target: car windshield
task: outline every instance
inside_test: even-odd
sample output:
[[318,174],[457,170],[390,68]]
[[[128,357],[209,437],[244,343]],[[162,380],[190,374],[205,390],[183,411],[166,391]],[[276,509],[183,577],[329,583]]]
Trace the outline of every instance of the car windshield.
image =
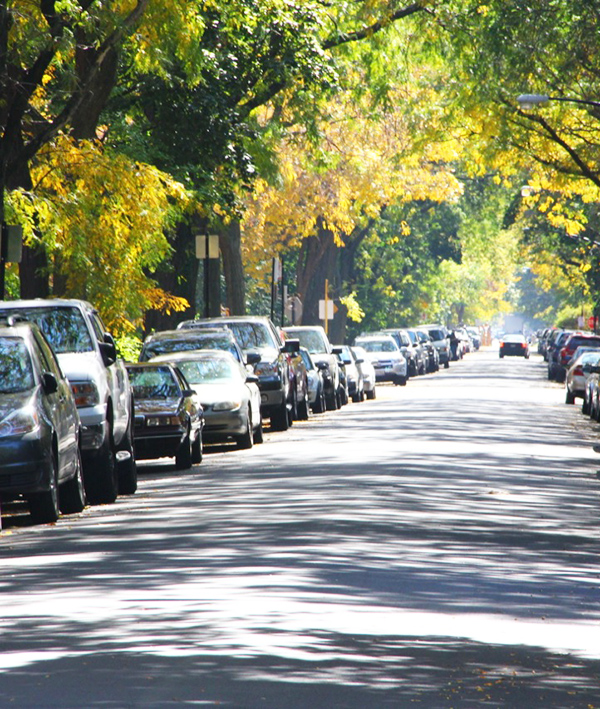
[[310,354],[318,354],[327,352],[327,347],[322,334],[319,330],[297,330],[291,331],[290,329],[289,334],[293,337],[299,339],[300,345],[308,350]]
[[146,343],[143,348],[143,359],[150,359],[157,356],[177,352],[210,349],[224,350],[229,352],[238,358],[238,351],[229,337],[210,335],[204,337],[196,337],[192,338],[178,337],[159,339]]
[[305,366],[308,370],[310,370],[314,369],[314,365],[310,357],[309,353],[305,350],[303,352],[301,349],[300,354],[302,359]]
[[264,323],[256,322],[227,322],[227,326],[233,333],[240,347],[243,349],[265,348],[263,347],[277,348],[278,346],[274,340],[272,334],[269,329]]
[[183,373],[188,382],[193,385],[211,383],[220,383],[240,379],[240,372],[236,367],[234,362],[224,359],[210,359],[202,359],[178,362],[178,367]]
[[75,352],[79,353],[93,351],[93,343],[82,313],[78,308],[69,306],[58,306],[54,307],[40,307],[22,308],[11,310],[2,310],[3,313],[9,312],[15,315],[21,315],[36,323],[47,337],[54,351],[58,354]]
[[129,378],[133,389],[134,395],[137,399],[152,399],[156,398],[161,399],[171,398],[179,396],[180,390],[176,380],[171,370],[167,367],[157,367],[148,368],[144,367],[132,368],[128,368]]
[[363,341],[360,341],[360,346],[364,348],[368,352],[393,352],[397,351],[397,347],[393,341],[385,340],[367,340]]
[[34,380],[31,359],[24,341],[20,338],[14,337],[0,337],[0,393],[5,394],[26,391],[34,387]]

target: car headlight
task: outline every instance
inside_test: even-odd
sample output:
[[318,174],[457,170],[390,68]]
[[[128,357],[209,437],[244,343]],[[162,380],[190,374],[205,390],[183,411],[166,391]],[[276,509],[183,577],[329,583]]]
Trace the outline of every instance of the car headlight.
[[213,406],[213,411],[233,411],[237,410],[241,408],[242,404],[241,400],[227,400],[216,402]]
[[0,423],[0,435],[5,436],[18,435],[22,435],[34,432],[40,427],[40,421],[38,412],[32,407],[26,407],[12,412],[4,419]]
[[71,389],[73,393],[76,405],[79,408],[98,405],[100,403],[100,399],[98,389],[93,381],[84,381],[82,382],[70,382]]
[[273,362],[261,361],[255,365],[255,373],[259,376],[276,376],[279,374],[278,365],[277,361]]

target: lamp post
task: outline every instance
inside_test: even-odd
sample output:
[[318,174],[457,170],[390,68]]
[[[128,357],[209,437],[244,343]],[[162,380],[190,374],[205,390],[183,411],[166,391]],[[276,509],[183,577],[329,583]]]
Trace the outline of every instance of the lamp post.
[[517,97],[517,101],[522,109],[527,110],[531,110],[537,106],[544,105],[552,101],[576,103],[600,108],[600,101],[596,101],[576,98],[551,96],[543,94],[522,94]]

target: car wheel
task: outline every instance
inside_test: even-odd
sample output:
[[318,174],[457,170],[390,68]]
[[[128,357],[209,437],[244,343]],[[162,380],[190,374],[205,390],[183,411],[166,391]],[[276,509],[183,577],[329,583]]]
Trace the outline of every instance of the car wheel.
[[177,470],[186,470],[192,467],[192,453],[191,434],[188,426],[188,430],[184,439],[181,443],[175,457],[175,466]]
[[449,361],[446,361],[444,364],[444,368],[447,369],[451,366],[450,365]]
[[246,430],[244,434],[236,438],[236,444],[239,449],[249,449],[253,447],[253,436],[251,420],[251,412],[248,408],[247,415]]
[[582,404],[581,410],[583,415],[589,415],[589,404],[586,398],[584,397]]
[[201,430],[199,430],[196,438],[192,445],[192,464],[201,464],[203,457],[203,445],[202,434]]
[[84,482],[86,495],[90,504],[109,504],[115,502],[118,494],[118,487],[116,455],[112,438],[111,428],[109,425],[109,434],[98,451],[90,456],[88,472],[84,463]]
[[271,428],[276,431],[286,431],[289,427],[289,422],[287,404],[284,398],[284,400],[277,410],[273,412],[270,419],[271,423]]
[[565,399],[565,403],[571,405],[575,403],[575,398],[572,392],[567,388],[566,391]]
[[60,487],[59,500],[60,511],[65,514],[79,513],[85,508],[86,502],[86,498],[83,480],[81,456],[79,448],[77,446],[76,461],[76,470],[74,476]]
[[332,391],[330,395],[326,396],[326,409],[331,411],[339,409],[337,397],[337,391]]
[[307,420],[310,415],[310,407],[308,402],[307,393],[298,406],[298,414],[299,420]]
[[375,399],[375,387],[371,390],[366,392],[366,398],[367,400],[371,400]]
[[57,521],[60,514],[57,478],[57,463],[53,454],[52,456],[48,490],[40,493],[31,494],[28,498],[29,508],[31,517],[35,523],[52,523]]
[[253,439],[255,444],[262,444],[264,440],[263,428],[262,423],[262,419],[261,421],[256,429],[254,430],[253,435]]
[[298,412],[297,393],[295,387],[293,388],[290,406],[288,408],[288,413],[289,425],[292,426],[294,421],[298,419]]
[[322,388],[318,392],[315,402],[313,406],[313,412],[317,414],[321,414],[325,411],[326,405]]
[[[138,484],[137,468],[134,451],[133,440],[133,417],[131,415],[126,435],[122,442],[116,455],[117,462],[118,484],[118,492],[122,495],[130,495],[136,492]],[[133,403],[131,410],[133,412]]]

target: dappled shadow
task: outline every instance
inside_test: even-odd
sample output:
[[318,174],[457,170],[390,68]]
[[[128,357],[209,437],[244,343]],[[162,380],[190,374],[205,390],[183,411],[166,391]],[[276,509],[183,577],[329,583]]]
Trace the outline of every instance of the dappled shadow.
[[[236,707],[471,707],[586,707],[598,702],[600,591],[600,516],[596,458],[589,447],[598,429],[560,401],[560,387],[543,381],[544,368],[532,359],[526,362],[501,361],[503,385],[498,387],[491,356],[475,354],[443,372],[409,382],[408,387],[382,387],[381,398],[309,419],[245,452],[218,451],[185,474],[166,464],[143,466],[139,493],[56,524],[2,534],[0,589],[4,600],[0,659],[0,703],[18,706],[168,706],[205,703]],[[537,387],[528,375],[538,369]]]

